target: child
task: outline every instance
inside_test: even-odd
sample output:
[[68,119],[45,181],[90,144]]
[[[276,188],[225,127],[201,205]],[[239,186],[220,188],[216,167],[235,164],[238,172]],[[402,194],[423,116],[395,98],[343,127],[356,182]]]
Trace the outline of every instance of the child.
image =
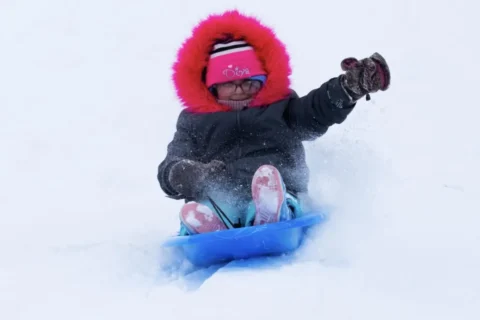
[[220,15],[213,15],[199,24],[178,52],[173,78],[178,95],[186,108],[179,115],[175,136],[168,146],[167,155],[158,167],[158,179],[164,192],[172,198],[186,201],[180,212],[181,235],[210,232],[223,229],[271,223],[294,218],[303,214],[299,196],[308,192],[307,188],[309,174],[302,142],[316,139],[325,133],[330,126],[342,123],[353,109],[360,98],[389,87],[390,79],[389,69],[383,57],[377,54],[359,61],[354,58],[343,59],[341,66],[345,73],[329,80],[303,97],[299,97],[290,87],[289,76],[291,72],[288,55],[284,46],[270,29],[254,18],[245,16],[236,11],[228,11]]

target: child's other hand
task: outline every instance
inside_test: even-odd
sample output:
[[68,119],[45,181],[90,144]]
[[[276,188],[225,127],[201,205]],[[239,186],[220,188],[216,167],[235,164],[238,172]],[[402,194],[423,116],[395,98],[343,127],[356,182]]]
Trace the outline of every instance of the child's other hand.
[[209,176],[214,175],[225,169],[226,164],[221,161],[214,160],[206,164],[192,160],[184,159],[174,164],[170,170],[169,175],[169,182],[174,189],[179,193],[189,198],[195,198],[201,194],[205,185],[205,182]]

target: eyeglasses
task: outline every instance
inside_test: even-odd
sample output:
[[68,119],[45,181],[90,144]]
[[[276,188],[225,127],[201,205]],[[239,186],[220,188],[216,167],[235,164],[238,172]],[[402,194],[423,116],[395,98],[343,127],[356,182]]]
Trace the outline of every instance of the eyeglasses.
[[232,93],[236,91],[237,87],[241,87],[242,91],[246,93],[254,93],[258,92],[261,88],[263,84],[260,80],[254,80],[246,79],[248,80],[244,80],[239,84],[234,83],[236,82],[231,82],[221,83],[216,85],[217,90],[221,90],[225,93]]

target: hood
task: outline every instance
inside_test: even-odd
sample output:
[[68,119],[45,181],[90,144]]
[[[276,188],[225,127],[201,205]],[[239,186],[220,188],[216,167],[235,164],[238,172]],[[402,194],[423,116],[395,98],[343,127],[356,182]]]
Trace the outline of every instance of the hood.
[[267,79],[264,86],[249,106],[256,107],[270,104],[288,97],[290,93],[290,79],[291,69],[289,61],[289,57],[284,44],[277,38],[272,29],[261,24],[257,19],[243,15],[234,9],[219,15],[211,15],[206,19],[202,21],[194,28],[191,36],[184,42],[179,50],[173,68],[173,80],[177,95],[186,109],[192,112],[202,113],[222,111],[227,111],[231,108],[219,104],[208,89],[204,81],[206,67],[209,60],[209,53],[216,42],[227,37],[238,39],[243,39],[253,47],[267,74]]

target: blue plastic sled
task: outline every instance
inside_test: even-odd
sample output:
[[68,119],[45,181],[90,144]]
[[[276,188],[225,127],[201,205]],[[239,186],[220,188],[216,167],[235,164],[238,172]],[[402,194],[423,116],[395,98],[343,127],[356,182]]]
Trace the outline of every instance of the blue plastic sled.
[[308,228],[321,223],[326,220],[326,215],[319,212],[312,212],[301,217],[292,220],[269,224],[227,230],[187,236],[176,236],[166,241],[163,245],[165,247],[174,247],[182,251],[186,258],[195,266],[204,267],[223,262],[240,259],[271,255],[277,255],[294,251],[300,246]]

